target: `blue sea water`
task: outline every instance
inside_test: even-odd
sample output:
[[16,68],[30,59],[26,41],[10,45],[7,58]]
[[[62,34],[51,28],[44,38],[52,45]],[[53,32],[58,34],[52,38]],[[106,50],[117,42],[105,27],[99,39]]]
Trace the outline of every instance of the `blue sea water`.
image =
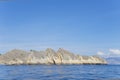
[[120,80],[120,65],[16,65],[10,66],[0,65],[0,80]]

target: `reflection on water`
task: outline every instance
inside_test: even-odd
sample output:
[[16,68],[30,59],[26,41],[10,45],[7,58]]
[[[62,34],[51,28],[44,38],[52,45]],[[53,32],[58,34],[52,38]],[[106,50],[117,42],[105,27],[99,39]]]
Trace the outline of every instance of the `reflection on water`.
[[0,68],[0,80],[120,80],[120,66],[118,65],[22,65],[16,66],[18,65],[10,66],[1,65]]

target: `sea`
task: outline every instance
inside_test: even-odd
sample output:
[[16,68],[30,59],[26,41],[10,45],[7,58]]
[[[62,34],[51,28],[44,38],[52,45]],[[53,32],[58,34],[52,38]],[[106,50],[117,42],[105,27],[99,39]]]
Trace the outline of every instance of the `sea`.
[[0,65],[0,80],[120,80],[120,65],[10,65],[12,66],[8,65]]

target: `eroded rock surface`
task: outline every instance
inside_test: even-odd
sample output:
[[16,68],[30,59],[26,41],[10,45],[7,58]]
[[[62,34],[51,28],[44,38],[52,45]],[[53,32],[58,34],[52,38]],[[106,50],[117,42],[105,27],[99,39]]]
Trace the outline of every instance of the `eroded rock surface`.
[[18,64],[107,64],[107,62],[103,59],[97,56],[84,56],[76,55],[68,51],[61,48],[60,48],[56,53],[53,49],[49,48],[44,51],[40,51],[30,50],[29,52],[21,50],[15,49],[11,51],[7,52],[7,53],[0,56],[0,64],[5,64],[9,65]]

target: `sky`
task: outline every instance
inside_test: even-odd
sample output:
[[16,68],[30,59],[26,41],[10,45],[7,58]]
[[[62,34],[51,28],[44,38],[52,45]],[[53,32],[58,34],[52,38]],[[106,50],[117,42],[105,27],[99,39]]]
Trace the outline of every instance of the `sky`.
[[32,49],[39,50],[43,50],[50,47],[56,50],[59,48],[63,48],[75,53],[83,55],[92,55],[98,53],[98,54],[109,53],[109,52],[114,53],[114,52],[110,50],[120,50],[120,36],[119,38],[120,32],[120,0],[1,0],[0,3],[0,52],[3,53],[12,49],[22,49],[27,50]]

